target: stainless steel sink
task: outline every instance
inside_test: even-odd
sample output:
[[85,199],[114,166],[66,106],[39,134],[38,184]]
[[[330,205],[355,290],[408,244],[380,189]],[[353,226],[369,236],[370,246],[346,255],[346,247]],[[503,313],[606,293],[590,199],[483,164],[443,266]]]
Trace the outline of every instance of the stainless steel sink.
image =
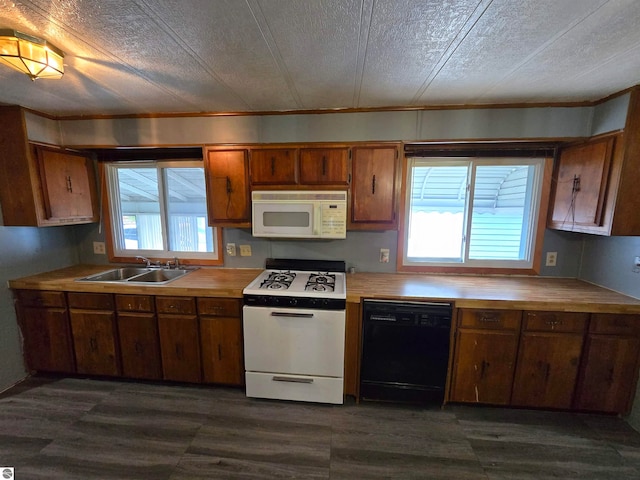
[[177,279],[195,270],[195,268],[183,269],[154,268],[138,267],[125,267],[109,270],[94,274],[78,279],[77,281],[99,282],[106,283],[117,283],[121,284],[125,283],[136,284],[165,284]]

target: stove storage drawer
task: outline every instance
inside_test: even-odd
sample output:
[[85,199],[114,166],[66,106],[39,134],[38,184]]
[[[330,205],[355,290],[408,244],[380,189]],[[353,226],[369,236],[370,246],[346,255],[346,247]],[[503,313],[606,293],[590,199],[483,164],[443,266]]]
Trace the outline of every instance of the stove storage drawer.
[[343,379],[332,377],[318,377],[303,375],[268,373],[247,371],[246,376],[246,393],[250,397],[326,403],[337,404],[343,404]]

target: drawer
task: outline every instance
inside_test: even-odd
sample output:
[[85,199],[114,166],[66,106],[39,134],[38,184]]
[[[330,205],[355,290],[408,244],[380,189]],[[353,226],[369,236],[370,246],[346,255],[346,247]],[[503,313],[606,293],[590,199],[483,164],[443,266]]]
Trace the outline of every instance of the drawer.
[[65,307],[66,303],[64,295],[64,292],[35,290],[17,290],[15,294],[21,305],[25,306],[40,307]]
[[343,404],[343,379],[335,377],[318,377],[287,374],[282,374],[251,372],[246,372],[246,393],[247,397],[276,399],[313,402],[337,404]]
[[239,299],[208,298],[198,298],[197,301],[198,311],[200,315],[222,316],[229,317],[240,317],[241,305]]
[[154,297],[149,295],[125,295],[117,294],[115,297],[116,307],[118,311],[155,312],[155,306]]
[[194,297],[168,296],[156,296],[156,308],[158,313],[196,314],[196,301]]
[[607,314],[598,313],[598,314],[591,314],[590,333],[607,334],[632,335],[636,336],[640,334],[640,315],[626,314]]
[[458,318],[458,323],[459,327],[464,328],[493,329],[518,330],[520,326],[522,311],[518,310],[472,309],[459,309]]
[[67,295],[69,307],[73,308],[107,310],[114,310],[114,299],[112,294],[102,293],[91,293],[69,292]]
[[523,329],[527,331],[542,331],[569,332],[584,333],[590,315],[587,313],[565,312],[535,311],[525,311],[523,317]]

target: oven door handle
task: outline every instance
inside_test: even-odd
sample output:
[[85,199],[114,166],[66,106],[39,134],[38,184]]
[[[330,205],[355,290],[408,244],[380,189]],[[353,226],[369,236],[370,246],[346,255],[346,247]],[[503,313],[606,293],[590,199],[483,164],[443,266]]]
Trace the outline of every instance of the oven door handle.
[[300,383],[309,384],[313,383],[314,379],[312,378],[289,377],[284,376],[273,376],[271,380],[281,382]]
[[275,311],[270,313],[271,316],[278,317],[284,317],[305,318],[313,318],[315,314],[311,313],[304,313],[282,312],[275,312]]

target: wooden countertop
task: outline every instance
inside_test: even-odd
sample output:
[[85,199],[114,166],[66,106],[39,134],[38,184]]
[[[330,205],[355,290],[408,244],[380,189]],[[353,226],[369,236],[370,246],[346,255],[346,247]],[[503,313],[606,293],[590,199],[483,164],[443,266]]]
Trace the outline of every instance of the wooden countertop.
[[[364,273],[347,274],[347,302],[359,302],[363,298],[418,300],[428,299],[454,301],[457,307],[470,308],[531,309],[561,311],[617,313],[640,313],[640,300],[575,279],[542,277],[403,274],[373,273]],[[242,289],[263,271],[258,269],[201,268],[165,285],[133,285],[109,283],[79,282],[75,279],[117,267],[106,265],[78,265],[9,281],[10,288],[85,292],[242,298]]]
[[201,268],[171,282],[163,285],[150,285],[89,282],[76,281],[77,278],[81,278],[92,274],[118,267],[113,265],[77,265],[62,269],[9,281],[9,288],[85,292],[187,296],[200,296],[242,298],[242,290],[264,270],[262,269],[237,269],[215,268]]
[[576,279],[543,277],[448,275],[365,273],[347,274],[347,302],[359,302],[361,298],[379,298],[413,300],[433,299],[438,300],[454,300],[457,307],[469,308],[524,309],[534,310],[587,312],[602,313],[640,313],[640,300]]

